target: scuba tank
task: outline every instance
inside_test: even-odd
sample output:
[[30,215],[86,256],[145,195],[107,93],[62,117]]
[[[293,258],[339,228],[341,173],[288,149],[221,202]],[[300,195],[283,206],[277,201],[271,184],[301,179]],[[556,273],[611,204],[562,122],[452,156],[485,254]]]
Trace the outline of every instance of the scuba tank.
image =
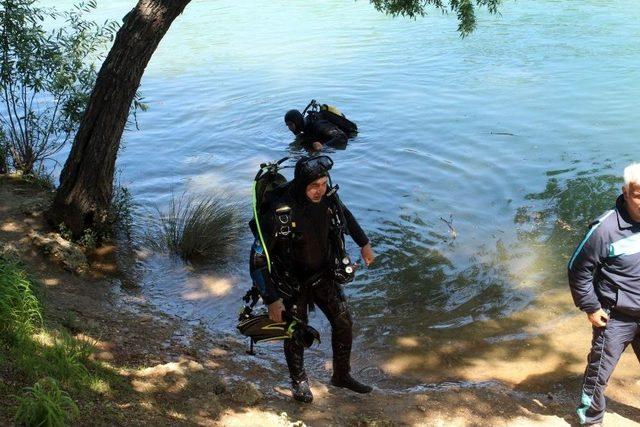
[[320,107],[320,111],[326,111],[336,115],[343,116],[344,118],[344,115],[337,107],[326,104],[321,104]]
[[337,107],[326,104],[318,104],[316,100],[312,100],[302,112],[303,116],[307,111],[309,116],[314,116],[321,119],[324,119],[332,123],[345,133],[350,136],[358,132],[358,128],[356,124],[345,116]]
[[264,217],[265,213],[270,206],[270,202],[283,192],[287,183],[287,179],[279,172],[282,163],[289,159],[287,156],[275,162],[261,164],[258,172],[254,180],[252,200],[253,216],[249,223],[254,239],[250,254],[250,273],[253,283],[253,287],[257,288],[260,294],[264,294],[266,290],[265,278],[268,273],[272,273],[271,268],[271,261],[267,246],[260,223],[260,217]]
[[[252,194],[252,202],[253,218],[248,222],[254,238],[250,253],[249,267],[252,285],[243,298],[245,304],[239,313],[237,328],[242,334],[251,337],[249,354],[254,354],[253,347],[255,343],[265,340],[267,336],[271,339],[283,339],[292,338],[291,330],[286,333],[278,333],[274,336],[255,331],[255,324],[264,321],[264,316],[259,316],[253,313],[253,309],[260,299],[266,292],[266,279],[271,271],[271,262],[260,224],[260,217],[264,215],[269,206],[269,202],[281,191],[283,186],[287,183],[287,179],[279,173],[279,166],[289,158],[285,157],[276,162],[262,164],[254,180]],[[269,333],[273,333],[273,327],[268,327]]]
[[320,105],[320,116],[325,119],[337,126],[344,132],[348,135],[352,135],[358,132],[358,129],[356,124],[350,120],[342,113],[336,107],[325,104]]

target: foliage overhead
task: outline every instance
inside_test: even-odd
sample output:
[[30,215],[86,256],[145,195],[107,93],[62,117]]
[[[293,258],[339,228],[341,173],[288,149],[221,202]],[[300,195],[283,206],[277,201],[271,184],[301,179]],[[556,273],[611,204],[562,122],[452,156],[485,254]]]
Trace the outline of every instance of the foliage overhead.
[[450,11],[456,14],[458,19],[458,31],[462,37],[469,35],[476,27],[476,7],[486,7],[490,13],[497,13],[497,9],[501,0],[398,0],[369,0],[377,10],[395,16],[405,16],[414,19],[419,16],[426,16],[429,5],[445,13]]
[[0,0],[0,149],[4,162],[11,160],[14,168],[25,173],[31,173],[43,161],[60,150],[76,130],[89,98],[97,73],[93,63],[99,60],[106,44],[112,40],[118,24],[110,20],[101,25],[84,18],[96,8],[95,0],[77,3],[70,11],[59,12],[55,9],[38,7],[36,0]]

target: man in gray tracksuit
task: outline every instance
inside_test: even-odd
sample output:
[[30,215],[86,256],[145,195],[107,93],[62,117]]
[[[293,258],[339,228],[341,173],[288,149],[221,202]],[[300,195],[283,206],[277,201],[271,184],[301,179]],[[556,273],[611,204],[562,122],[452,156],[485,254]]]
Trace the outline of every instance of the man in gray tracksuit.
[[623,194],[618,197],[615,208],[607,212],[591,224],[588,232],[573,254],[568,266],[569,284],[574,302],[587,316],[593,327],[592,345],[585,374],[580,401],[577,411],[581,424],[598,426],[602,421],[605,410],[604,389],[623,351],[630,343],[640,361],[640,164],[633,164],[625,168]]

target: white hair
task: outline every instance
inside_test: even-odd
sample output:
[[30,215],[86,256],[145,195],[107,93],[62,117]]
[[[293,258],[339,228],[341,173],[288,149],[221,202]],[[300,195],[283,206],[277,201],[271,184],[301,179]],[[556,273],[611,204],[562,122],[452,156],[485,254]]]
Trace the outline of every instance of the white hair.
[[625,168],[623,173],[624,179],[624,184],[625,188],[629,188],[630,183],[640,184],[640,163],[632,163]]

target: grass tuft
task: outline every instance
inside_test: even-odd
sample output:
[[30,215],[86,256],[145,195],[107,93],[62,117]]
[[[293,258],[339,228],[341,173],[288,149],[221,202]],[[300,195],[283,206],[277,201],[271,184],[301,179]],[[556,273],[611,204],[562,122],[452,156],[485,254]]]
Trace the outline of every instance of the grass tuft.
[[16,261],[0,255],[0,320],[0,338],[10,343],[30,334],[43,325],[42,308],[31,282]]
[[53,379],[48,377],[37,382],[31,387],[25,387],[23,396],[17,396],[18,404],[18,409],[15,418],[16,425],[41,426],[48,426],[52,427],[65,426],[74,418],[80,414],[77,406],[68,393],[60,389],[57,382]]
[[179,197],[173,196],[169,208],[165,210],[157,209],[158,217],[147,234],[147,242],[153,249],[172,253],[187,261],[199,263],[223,263],[235,249],[243,228],[239,214],[240,208],[238,204],[231,201],[225,196],[189,196],[184,193]]
[[[108,389],[105,370],[99,371],[97,366],[88,359],[95,348],[90,342],[74,338],[62,329],[50,329],[43,321],[43,310],[36,291],[36,285],[28,276],[19,262],[4,255],[0,255],[0,336],[0,365],[4,370],[0,370],[0,385],[2,381],[2,374],[8,375],[15,387],[33,384],[33,386],[24,388],[21,396],[13,396],[17,409],[15,420],[17,425],[63,426],[78,415],[78,408],[67,392],[59,388],[62,386],[77,395],[91,389],[91,384],[99,384],[102,389]],[[8,410],[12,405],[0,408],[0,412]],[[13,393],[17,393],[20,388],[15,388]]]
[[93,347],[89,343],[75,339],[67,334],[63,334],[56,342],[53,346],[46,347],[42,350],[43,358],[46,363],[43,367],[47,374],[65,383],[76,387],[89,382],[90,375],[86,365],[89,357],[93,351]]

